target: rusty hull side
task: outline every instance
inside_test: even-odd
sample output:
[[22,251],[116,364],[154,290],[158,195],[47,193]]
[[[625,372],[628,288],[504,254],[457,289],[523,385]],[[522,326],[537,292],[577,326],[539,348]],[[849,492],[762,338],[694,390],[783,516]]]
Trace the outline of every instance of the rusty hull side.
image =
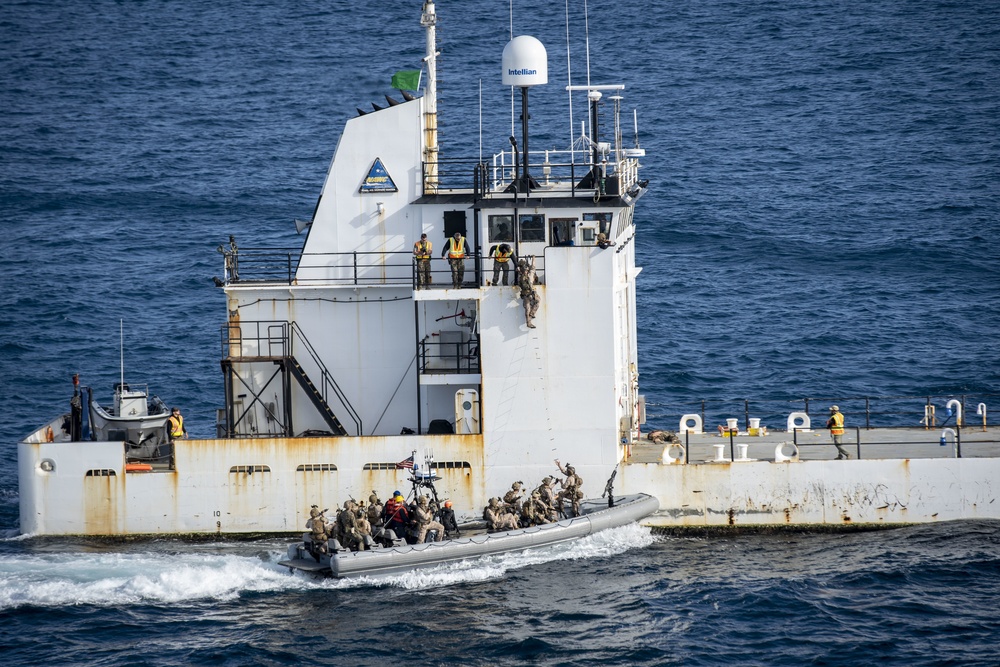
[[[409,491],[406,469],[384,468],[408,457],[412,451],[433,450],[437,461],[463,464],[439,470],[438,492],[469,512],[486,504],[482,435],[428,435],[327,438],[190,439],[175,443],[175,470],[125,474],[123,443],[19,443],[22,532],[53,535],[97,535],[287,533],[303,531],[310,504],[333,508],[349,497],[366,500],[373,489],[384,499],[393,490]],[[39,465],[44,458],[54,462],[54,471],[45,473]],[[90,469],[112,470],[114,475],[86,476]]]
[[623,465],[619,479],[619,493],[647,492],[658,497],[661,510],[645,520],[644,524],[661,527],[854,525],[858,524],[899,525],[947,520],[983,518],[1000,519],[1000,459],[996,458],[952,459],[886,459],[835,461],[806,461],[779,463],[767,461],[681,465],[641,463]]

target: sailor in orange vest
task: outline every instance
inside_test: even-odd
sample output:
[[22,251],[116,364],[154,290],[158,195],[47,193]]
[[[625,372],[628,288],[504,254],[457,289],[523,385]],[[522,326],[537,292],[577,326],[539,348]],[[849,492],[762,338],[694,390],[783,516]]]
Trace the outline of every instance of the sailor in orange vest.
[[419,241],[414,243],[413,252],[416,261],[417,275],[417,289],[431,285],[430,262],[432,255],[432,244],[427,238],[427,233],[422,233]]
[[186,429],[184,425],[184,421],[179,408],[173,407],[171,411],[171,415],[167,423],[168,436],[170,441],[177,439],[184,438],[188,436]]
[[503,273],[503,285],[507,287],[509,278],[510,262],[513,252],[509,245],[505,243],[494,247],[491,253],[494,262],[493,285],[498,285],[501,269]]
[[849,453],[843,448],[842,443],[845,419],[838,406],[834,405],[829,408],[831,416],[825,425],[830,431],[833,442],[838,451],[837,460],[846,459],[850,458]]
[[464,272],[465,270],[464,259],[466,255],[466,242],[460,232],[455,232],[453,237],[449,238],[447,243],[442,252],[442,257],[447,257],[451,267],[453,287],[457,288],[461,287],[464,280]]

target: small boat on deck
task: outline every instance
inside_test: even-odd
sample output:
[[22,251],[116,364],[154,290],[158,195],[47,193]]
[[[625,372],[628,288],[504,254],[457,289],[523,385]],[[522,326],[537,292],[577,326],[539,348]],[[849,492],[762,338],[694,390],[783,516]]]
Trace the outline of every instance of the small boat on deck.
[[645,493],[614,498],[613,506],[606,500],[599,498],[581,501],[580,516],[566,518],[552,523],[492,533],[478,532],[440,541],[384,547],[377,544],[365,551],[344,551],[334,539],[328,543],[328,553],[315,556],[307,532],[302,542],[291,545],[288,550],[288,559],[278,563],[293,570],[341,578],[391,575],[452,562],[496,554],[524,551],[579,539],[606,529],[618,527],[637,521],[657,511],[660,506],[656,498]]
[[93,439],[100,441],[124,441],[126,445],[126,456],[128,460],[151,460],[157,458],[160,446],[167,443],[167,422],[170,416],[170,410],[156,395],[150,396],[146,385],[131,386],[123,382],[115,383],[113,400],[110,406],[106,407],[99,404],[91,390],[86,387],[89,420]]

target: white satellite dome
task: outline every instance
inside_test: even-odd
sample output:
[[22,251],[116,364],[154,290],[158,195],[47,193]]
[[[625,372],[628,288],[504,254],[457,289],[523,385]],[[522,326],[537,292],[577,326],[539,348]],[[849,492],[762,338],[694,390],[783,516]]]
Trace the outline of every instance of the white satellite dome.
[[525,34],[511,39],[504,48],[502,56],[502,84],[521,87],[547,84],[547,53],[545,47],[537,38]]

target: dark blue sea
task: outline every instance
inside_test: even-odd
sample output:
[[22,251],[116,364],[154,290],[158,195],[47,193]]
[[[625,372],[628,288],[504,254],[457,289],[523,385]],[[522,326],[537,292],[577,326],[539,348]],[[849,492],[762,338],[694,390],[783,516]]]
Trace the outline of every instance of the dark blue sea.
[[[0,601],[0,654],[6,664],[169,665],[494,665],[996,665],[1000,663],[1000,522],[958,522],[870,532],[697,536],[655,535],[634,525],[570,546],[362,585],[310,580],[281,571],[282,540],[191,544],[174,540],[117,544],[19,536],[15,441],[66,409],[72,372],[109,395],[119,372],[119,325],[124,324],[125,377],[184,407],[192,435],[209,436],[224,393],[218,359],[226,304],[211,278],[223,274],[218,247],[234,234],[241,246],[296,246],[295,218],[309,219],[343,124],[361,106],[384,101],[393,71],[420,67],[420,2],[239,2],[6,0],[0,9]],[[652,422],[668,428],[700,401],[856,400],[864,396],[976,396],[1000,412],[1000,5],[994,0],[589,1],[591,81],[625,84],[625,109],[636,108],[650,192],[637,204],[640,380]],[[507,2],[439,1],[441,139],[446,157],[479,156],[481,84],[484,154],[502,150],[510,133],[510,95],[500,84],[500,54],[511,30]],[[532,149],[567,147],[571,132],[566,110],[566,3],[515,0],[515,33],[533,33],[548,46],[550,85],[532,92]],[[572,82],[587,81],[582,2],[571,2]]]

